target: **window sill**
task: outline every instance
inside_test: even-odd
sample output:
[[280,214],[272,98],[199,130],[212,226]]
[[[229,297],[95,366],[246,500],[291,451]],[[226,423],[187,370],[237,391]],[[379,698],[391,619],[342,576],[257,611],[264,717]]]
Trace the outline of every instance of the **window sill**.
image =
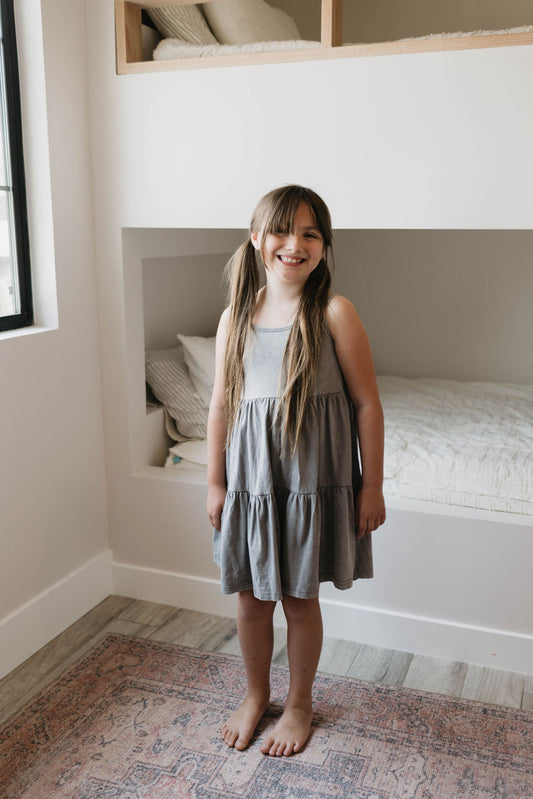
[[57,329],[34,325],[29,326],[6,331],[0,331],[0,342],[4,340],[44,333],[51,332]]

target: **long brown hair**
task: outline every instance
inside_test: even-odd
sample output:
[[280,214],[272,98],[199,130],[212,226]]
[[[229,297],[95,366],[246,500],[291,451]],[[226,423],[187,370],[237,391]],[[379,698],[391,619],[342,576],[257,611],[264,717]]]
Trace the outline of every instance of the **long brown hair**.
[[238,249],[227,265],[230,309],[225,357],[225,403],[228,426],[228,443],[235,423],[244,386],[244,362],[247,342],[253,331],[253,318],[261,281],[251,234],[259,234],[259,249],[262,255],[266,235],[270,233],[292,233],[296,211],[303,201],[308,207],[323,240],[324,255],[305,283],[286,346],[280,376],[280,396],[277,414],[281,421],[283,440],[294,453],[301,433],[305,411],[311,395],[321,353],[325,324],[325,313],[331,281],[328,258],[332,245],[331,217],[326,204],[313,190],[297,185],[289,185],[269,192],[258,203],[251,220],[249,237]]

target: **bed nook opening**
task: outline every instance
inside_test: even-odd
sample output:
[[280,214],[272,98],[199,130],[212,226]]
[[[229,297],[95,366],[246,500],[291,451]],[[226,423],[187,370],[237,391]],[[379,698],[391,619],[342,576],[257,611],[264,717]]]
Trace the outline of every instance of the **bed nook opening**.
[[161,0],[115,0],[115,17],[117,73],[122,74],[193,68],[337,58],[343,58],[533,44],[533,8],[522,0],[509,0],[503,8],[501,3],[448,2],[424,3],[419,0],[364,0],[344,3],[340,0],[214,0],[198,4],[190,0],[168,0],[162,5]]
[[[184,362],[183,345],[177,336],[209,338],[213,336],[223,307],[222,276],[224,267],[230,255],[242,241],[247,232],[239,229],[183,229],[129,228],[122,231],[126,312],[127,380],[129,407],[130,464],[132,473],[148,472],[159,477],[170,478],[170,470],[162,468],[169,454],[169,447],[184,439],[197,438],[206,427],[206,399],[202,402],[189,378],[189,369]],[[166,412],[161,397],[168,401],[170,410]],[[152,376],[152,387],[146,380],[148,370]],[[179,479],[196,478],[184,472]],[[203,473],[199,479],[205,482]]]
[[[531,516],[533,512],[533,365],[530,358],[533,324],[528,302],[533,286],[530,266],[533,232],[481,230],[344,230],[335,230],[335,262],[334,289],[350,298],[360,311],[371,340],[386,418],[386,491],[388,502],[419,501],[448,506]],[[125,274],[128,302],[131,457],[133,471],[150,469],[161,478],[205,483],[205,428],[214,367],[214,335],[223,304],[222,273],[229,256],[247,234],[244,230],[137,230],[124,230]]]

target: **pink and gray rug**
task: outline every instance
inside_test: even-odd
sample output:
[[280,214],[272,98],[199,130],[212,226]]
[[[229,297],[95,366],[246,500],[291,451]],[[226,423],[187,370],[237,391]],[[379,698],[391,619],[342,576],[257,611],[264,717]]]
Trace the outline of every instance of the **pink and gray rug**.
[[319,673],[315,686],[315,715],[312,735],[304,751],[290,758],[271,758],[259,752],[259,740],[280,714],[289,676],[285,667],[273,667],[273,705],[255,739],[244,754],[227,748],[219,736],[220,724],[241,700],[245,676],[241,661],[234,658],[126,636],[111,635],[0,728],[0,798],[7,799],[319,799],[531,799],[533,795],[533,714]]

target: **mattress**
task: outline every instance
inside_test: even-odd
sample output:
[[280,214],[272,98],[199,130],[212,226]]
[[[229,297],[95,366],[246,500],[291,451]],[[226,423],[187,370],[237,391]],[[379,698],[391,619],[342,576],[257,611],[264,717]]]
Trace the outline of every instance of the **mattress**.
[[[522,514],[533,514],[533,386],[479,382],[464,382],[434,379],[408,379],[399,377],[381,376],[378,381],[385,419],[384,489],[386,497],[399,497],[465,507]],[[165,466],[179,470],[204,470],[207,462],[206,441],[187,441],[171,448]]]

